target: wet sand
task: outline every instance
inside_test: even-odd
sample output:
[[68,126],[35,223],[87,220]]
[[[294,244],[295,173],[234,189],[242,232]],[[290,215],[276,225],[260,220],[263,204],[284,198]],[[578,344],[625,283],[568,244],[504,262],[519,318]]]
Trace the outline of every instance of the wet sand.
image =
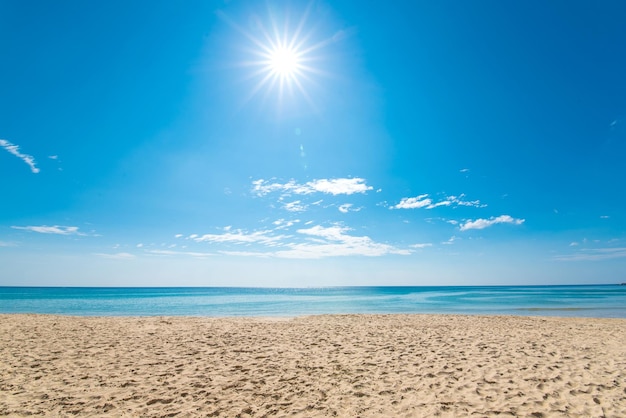
[[532,416],[626,417],[626,319],[566,318],[441,315],[325,315],[287,319],[155,317],[144,318],[76,317],[37,315],[0,315],[0,416],[44,415],[48,416],[175,417],[214,416],[218,417],[279,416],[319,417]]

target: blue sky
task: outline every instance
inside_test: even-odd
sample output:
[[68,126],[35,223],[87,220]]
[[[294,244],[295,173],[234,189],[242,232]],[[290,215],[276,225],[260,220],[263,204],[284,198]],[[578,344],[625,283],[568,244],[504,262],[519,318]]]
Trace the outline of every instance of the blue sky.
[[0,285],[223,286],[426,285],[610,283],[626,281],[626,76],[626,5],[622,2],[533,1],[517,3],[495,1],[389,2],[382,1],[266,2],[232,0],[175,2],[0,2],[0,176]]

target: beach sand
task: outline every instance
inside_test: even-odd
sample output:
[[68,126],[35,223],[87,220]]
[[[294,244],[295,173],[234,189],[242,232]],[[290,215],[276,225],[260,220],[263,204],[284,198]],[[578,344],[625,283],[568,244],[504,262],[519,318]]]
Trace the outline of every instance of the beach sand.
[[277,416],[323,417],[532,416],[626,417],[626,319],[612,319],[439,315],[325,315],[287,319],[155,317],[143,318],[73,317],[38,315],[0,315],[0,415],[95,416],[185,417],[190,416],[248,417]]

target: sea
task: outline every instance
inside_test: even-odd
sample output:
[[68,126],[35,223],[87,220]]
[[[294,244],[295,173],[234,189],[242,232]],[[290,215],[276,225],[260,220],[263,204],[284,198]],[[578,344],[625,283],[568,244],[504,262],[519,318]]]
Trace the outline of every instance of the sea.
[[28,313],[85,316],[196,316],[219,317],[241,316],[262,317],[291,317],[322,314],[352,314],[361,313],[384,314],[457,314],[626,318],[626,285],[574,285],[570,286],[488,286],[358,287],[280,288],[203,287],[114,287],[0,287],[0,313]]

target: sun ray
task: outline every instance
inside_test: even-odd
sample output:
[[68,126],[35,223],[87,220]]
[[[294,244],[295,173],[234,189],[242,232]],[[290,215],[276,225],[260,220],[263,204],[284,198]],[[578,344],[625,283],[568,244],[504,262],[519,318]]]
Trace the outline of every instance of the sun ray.
[[256,96],[261,95],[263,104],[271,95],[276,97],[279,108],[283,106],[288,98],[294,99],[301,97],[316,110],[311,93],[308,89],[314,84],[313,79],[315,75],[329,75],[318,67],[321,61],[320,50],[334,41],[332,37],[314,42],[316,25],[310,25],[309,20],[313,6],[313,2],[309,2],[301,15],[295,18],[287,12],[281,19],[269,9],[267,20],[254,15],[249,31],[222,15],[223,18],[245,36],[250,43],[243,49],[254,58],[238,63],[243,67],[250,67],[254,70],[244,76],[244,80],[255,80],[250,91],[246,96],[245,103],[251,100]]

